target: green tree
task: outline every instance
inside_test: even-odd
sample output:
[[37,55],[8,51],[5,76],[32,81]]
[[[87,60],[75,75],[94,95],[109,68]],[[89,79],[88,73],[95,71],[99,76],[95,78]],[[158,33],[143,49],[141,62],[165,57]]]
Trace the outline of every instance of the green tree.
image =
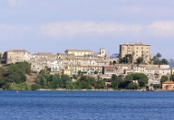
[[41,85],[37,84],[33,84],[31,87],[31,90],[36,90],[41,88]]
[[[138,81],[140,87],[144,87],[148,83],[148,77],[147,77],[148,76],[142,73],[134,73],[134,74],[130,74],[130,76],[128,76],[128,79],[137,80]],[[132,75],[133,79],[131,78],[131,75]],[[129,78],[130,77],[130,78]]]
[[126,55],[125,56],[127,63],[132,63],[132,57],[133,59],[132,54],[128,54]]
[[126,54],[125,57],[121,58],[120,57],[119,63],[132,63],[133,56],[131,55],[133,54]]
[[77,79],[77,75],[73,75],[73,78],[76,79]]
[[157,89],[161,89],[161,84],[153,84],[153,88],[156,90]]
[[128,74],[125,78],[127,80],[133,80],[133,75],[132,74]]
[[161,56],[161,54],[159,53],[156,54],[157,59],[158,61]]
[[137,64],[141,64],[143,61],[143,57],[139,57],[136,59],[137,63]]
[[158,65],[163,64],[162,62],[166,63],[168,62],[164,60],[166,59],[160,60],[161,56],[160,52],[159,54],[158,52],[153,58],[153,63],[156,64],[160,64]]
[[174,81],[174,75],[173,73],[170,77],[170,80]]
[[162,76],[160,80],[160,82],[161,84],[169,79],[168,78],[167,76]]
[[74,85],[72,81],[66,81],[66,89],[70,90],[74,89]]
[[95,69],[94,74],[98,74],[98,70],[97,72]]
[[161,65],[162,64],[168,65],[169,64],[167,60],[163,58],[161,61]]
[[119,59],[119,63],[127,63],[127,59],[124,57]]
[[80,69],[78,72],[78,75],[81,75],[82,73]]
[[96,81],[94,77],[88,77],[86,82],[90,84],[90,86],[94,86]]
[[121,88],[124,87],[119,85],[124,82],[122,79],[119,79],[112,81],[111,86],[114,90],[116,90]]
[[58,79],[56,75],[53,75],[51,78],[51,88],[55,89],[59,86],[58,85],[59,77]]
[[111,80],[114,81],[118,79],[117,75],[113,74],[112,73]]
[[127,87],[129,89],[138,89],[138,84],[133,82],[130,82]]
[[98,80],[97,82],[96,80],[95,87],[97,89],[104,89],[104,85],[105,85],[103,80]]
[[121,81],[118,87],[120,89],[126,89],[128,85],[131,81]]

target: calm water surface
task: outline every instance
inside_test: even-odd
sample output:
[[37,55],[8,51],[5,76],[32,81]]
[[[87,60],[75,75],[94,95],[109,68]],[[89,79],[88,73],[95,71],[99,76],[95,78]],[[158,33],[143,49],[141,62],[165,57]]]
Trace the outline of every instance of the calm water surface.
[[174,120],[174,92],[85,92],[87,91],[82,92],[48,91],[20,91],[17,93],[14,91],[0,91],[0,119],[3,120],[63,120],[106,120]]

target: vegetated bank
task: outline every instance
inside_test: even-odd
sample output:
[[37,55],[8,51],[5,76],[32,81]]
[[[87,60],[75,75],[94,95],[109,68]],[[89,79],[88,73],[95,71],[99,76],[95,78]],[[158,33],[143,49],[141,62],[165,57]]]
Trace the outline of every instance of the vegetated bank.
[[[127,75],[124,79],[113,74],[111,78],[112,79],[103,79],[99,77],[96,73],[96,77],[93,77],[88,75],[84,75],[80,72],[78,72],[78,75],[69,76],[64,74],[55,74],[53,75],[48,72],[43,70],[38,73],[35,73],[31,71],[31,67],[29,63],[25,62],[18,62],[20,63],[4,65],[0,67],[0,88],[4,90],[37,90],[41,89],[62,90],[60,89],[67,90],[85,90],[83,89],[90,90],[109,90],[107,89],[114,90],[129,90],[146,89],[146,85],[148,84],[148,78],[145,74],[141,73],[136,73]],[[156,86],[156,88],[160,88],[160,84],[159,86]],[[162,82],[165,81],[164,79]]]

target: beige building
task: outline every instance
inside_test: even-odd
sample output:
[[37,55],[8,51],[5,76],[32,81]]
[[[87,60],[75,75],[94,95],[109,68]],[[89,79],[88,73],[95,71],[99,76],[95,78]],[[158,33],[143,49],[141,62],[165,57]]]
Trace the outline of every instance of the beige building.
[[102,66],[98,66],[88,65],[69,65],[64,68],[66,69],[63,69],[63,73],[66,74],[70,75],[77,74],[78,74],[78,71],[80,71],[85,74],[94,74],[95,71],[99,72],[97,73],[102,73]]
[[65,49],[65,54],[72,54],[76,56],[81,56],[88,55],[92,55],[94,53],[90,50],[77,50],[67,49],[66,51]]
[[[106,48],[101,48],[99,52],[94,52],[90,50],[77,50],[69,49],[65,50],[65,54],[68,55],[81,56],[90,56],[88,55],[92,56],[91,55],[95,56],[106,57],[107,55],[105,49]],[[60,54],[59,55],[60,57]]]
[[162,89],[165,90],[174,90],[174,82],[172,81],[165,81],[167,82],[163,82],[162,85]]
[[6,64],[14,63],[19,62],[27,61],[28,63],[30,60],[31,56],[30,52],[29,52],[25,50],[10,50],[5,52],[4,53],[4,60]]
[[139,57],[143,57],[145,63],[151,62],[150,61],[151,57],[150,52],[150,45],[142,43],[141,41],[140,43],[128,44],[121,44],[119,50],[120,48],[119,53],[119,57],[122,58],[126,56],[128,54],[132,54],[133,58],[133,62],[136,62],[136,59]]
[[108,66],[103,66],[103,68],[102,73],[106,75],[110,75],[111,77],[111,75],[116,73],[116,70],[114,65],[110,65]]
[[30,60],[31,66],[31,70],[38,72],[41,70],[45,70],[47,66],[49,69],[50,67],[51,72],[52,72],[56,73],[60,71],[62,62],[60,60],[56,60],[58,59],[56,54],[52,54],[51,52],[39,52],[36,54],[32,54],[32,56]]

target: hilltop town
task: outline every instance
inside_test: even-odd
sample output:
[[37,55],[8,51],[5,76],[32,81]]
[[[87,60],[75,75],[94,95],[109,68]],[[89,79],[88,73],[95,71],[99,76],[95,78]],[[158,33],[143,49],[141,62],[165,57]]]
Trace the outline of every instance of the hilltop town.
[[25,50],[9,50],[1,53],[0,56],[1,65],[14,63],[26,61],[31,64],[31,70],[36,73],[39,73],[40,71],[44,71],[48,70],[50,74],[64,74],[70,76],[81,74],[86,75],[92,76],[96,77],[97,76],[103,79],[110,79],[113,74],[123,79],[127,75],[133,73],[142,73],[148,76],[148,84],[160,84],[161,77],[165,75],[169,78],[173,71],[168,64],[167,60],[164,59],[160,60],[161,55],[159,54],[153,57],[151,55],[151,46],[147,44],[141,42],[139,43],[123,44],[119,45],[119,55],[111,58],[109,54],[107,54],[105,48],[101,48],[98,52],[94,52],[90,50],[81,50],[69,49],[65,50],[65,53],[61,53],[53,54],[49,52],[39,52],[35,54],[31,54],[31,53]]

